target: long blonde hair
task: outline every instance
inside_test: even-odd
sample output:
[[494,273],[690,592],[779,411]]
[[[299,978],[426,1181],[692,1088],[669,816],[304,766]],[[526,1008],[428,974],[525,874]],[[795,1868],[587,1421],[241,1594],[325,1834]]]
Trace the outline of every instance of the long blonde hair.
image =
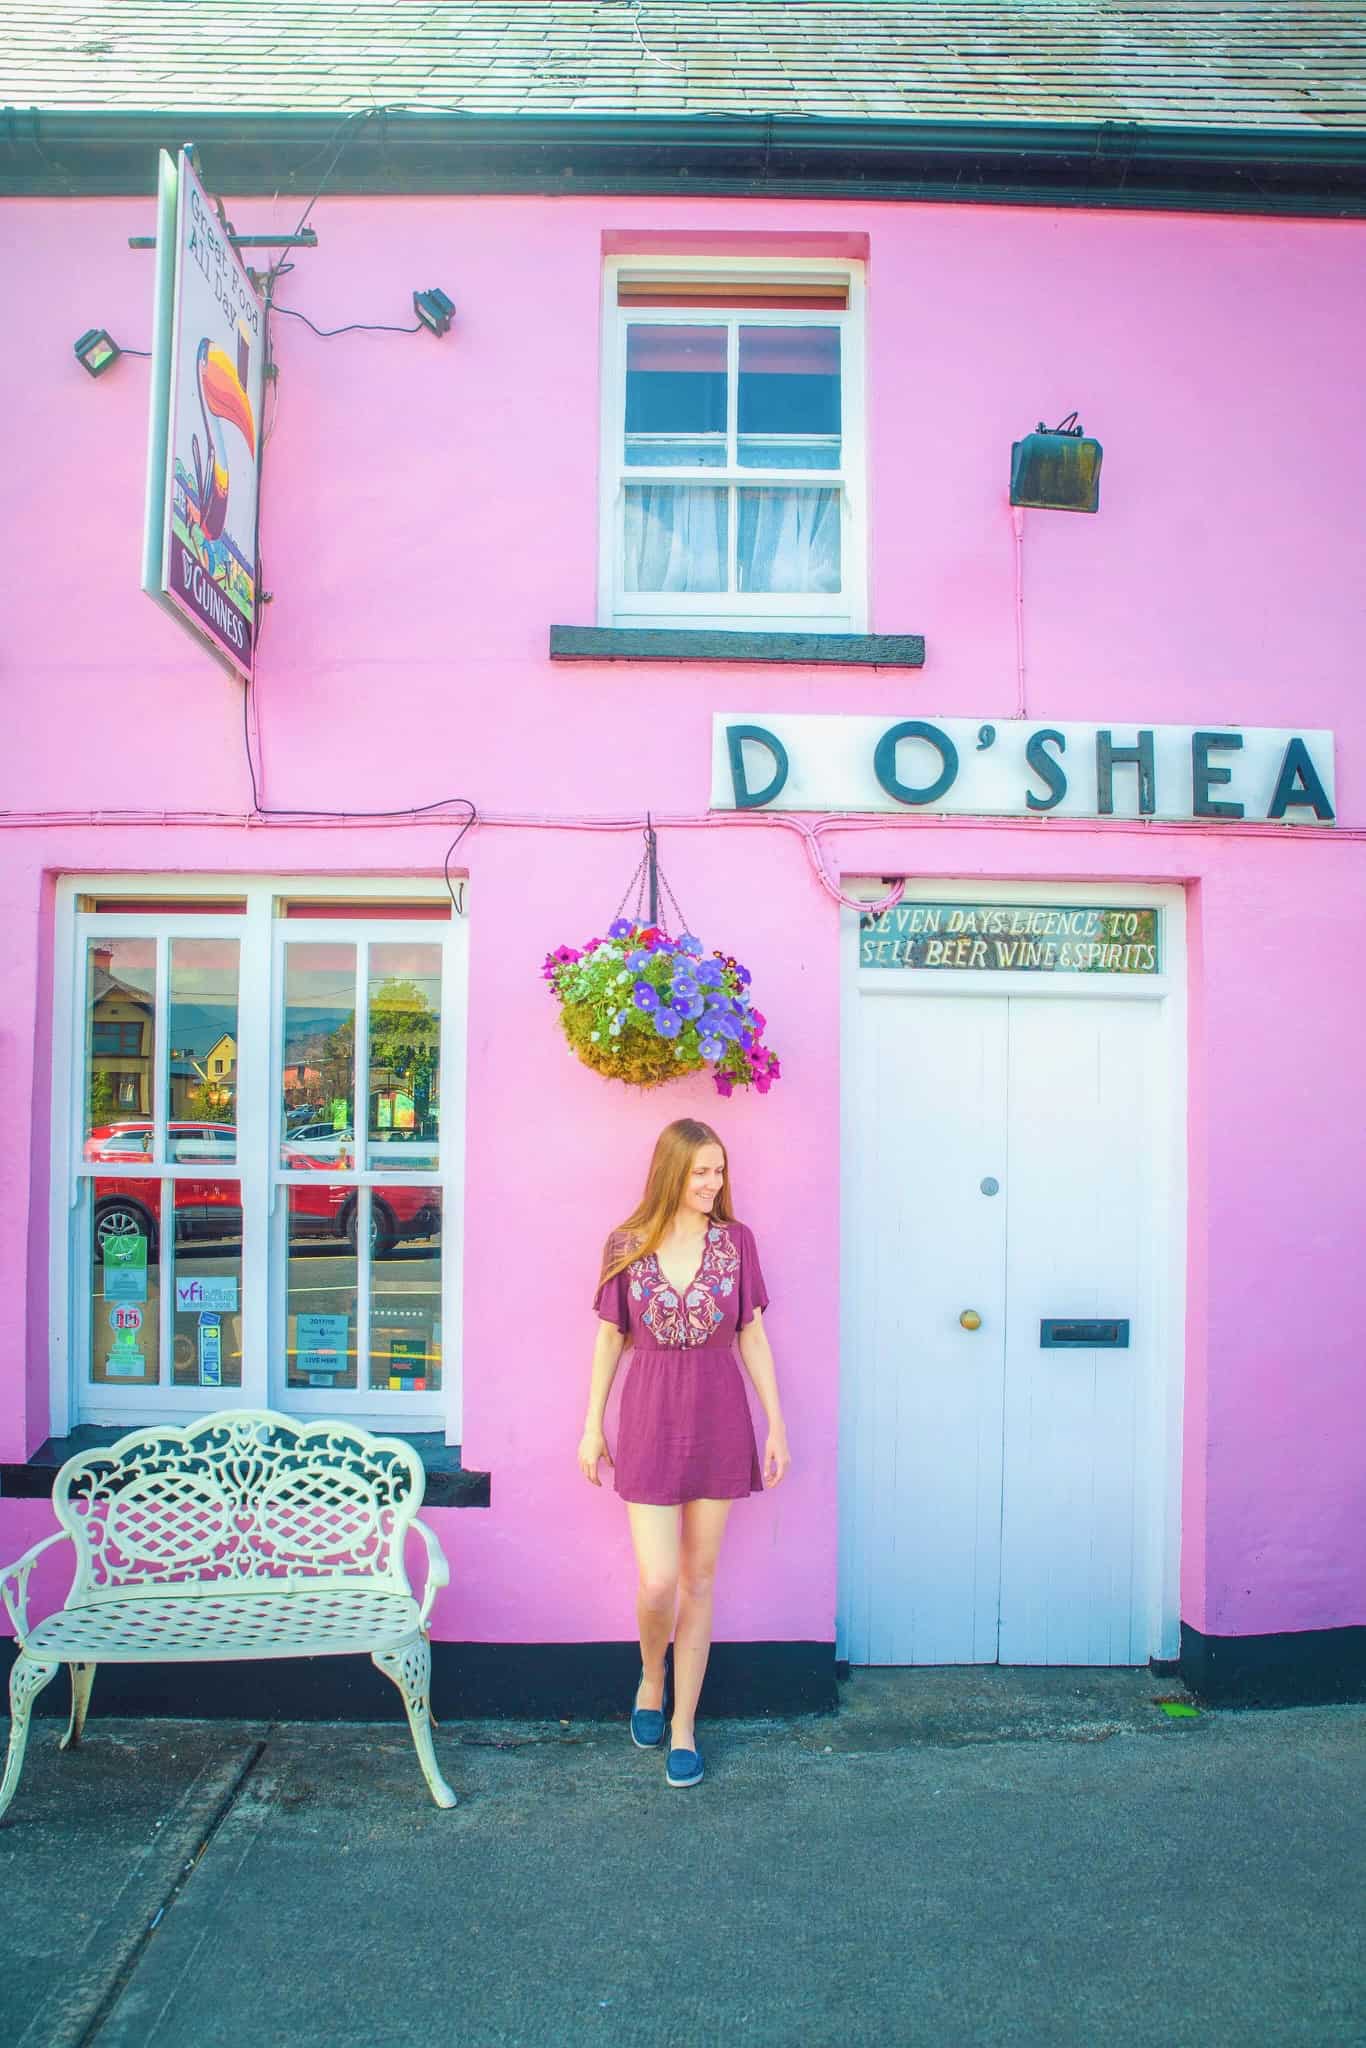
[[704,1145],[715,1144],[723,1153],[723,1178],[710,1214],[717,1223],[734,1222],[726,1149],[720,1137],[707,1123],[685,1117],[666,1126],[656,1142],[641,1201],[608,1240],[601,1277],[604,1282],[638,1259],[656,1250],[680,1207],[697,1152]]

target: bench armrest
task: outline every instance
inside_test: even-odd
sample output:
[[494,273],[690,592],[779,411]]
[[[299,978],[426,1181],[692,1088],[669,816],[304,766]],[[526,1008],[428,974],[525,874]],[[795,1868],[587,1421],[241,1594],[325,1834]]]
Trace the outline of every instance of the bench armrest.
[[69,1531],[61,1530],[32,1547],[14,1564],[0,1572],[0,1594],[13,1626],[18,1648],[23,1649],[27,1633],[27,1590],[29,1577],[40,1555],[55,1544],[71,1540]]
[[419,1626],[425,1629],[438,1590],[448,1585],[450,1578],[449,1564],[434,1532],[416,1516],[410,1526],[422,1537],[427,1553],[427,1571],[425,1588],[419,1616]]

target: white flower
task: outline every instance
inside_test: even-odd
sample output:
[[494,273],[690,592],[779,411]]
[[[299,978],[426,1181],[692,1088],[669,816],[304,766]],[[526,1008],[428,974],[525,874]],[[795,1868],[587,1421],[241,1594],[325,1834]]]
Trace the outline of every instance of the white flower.
[[617,986],[623,985],[631,979],[629,972],[623,970],[615,977]]
[[598,1042],[600,1037],[598,1032],[594,1031],[590,1035],[591,1042]]

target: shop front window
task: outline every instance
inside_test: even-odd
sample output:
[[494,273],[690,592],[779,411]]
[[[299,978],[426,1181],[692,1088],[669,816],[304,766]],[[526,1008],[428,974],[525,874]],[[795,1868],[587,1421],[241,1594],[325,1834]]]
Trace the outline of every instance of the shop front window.
[[145,918],[125,893],[118,915],[73,909],[77,940],[72,1179],[62,1216],[73,1258],[67,1355],[71,1422],[159,1419],[233,1403],[349,1417],[375,1427],[451,1430],[452,1406],[443,1334],[452,1327],[457,1282],[442,1234],[462,1133],[442,1126],[442,1099],[459,1014],[464,932],[440,898],[415,915],[407,884],[401,922],[385,922],[383,904],[295,909],[275,886],[254,885],[246,901],[177,915],[162,886]]

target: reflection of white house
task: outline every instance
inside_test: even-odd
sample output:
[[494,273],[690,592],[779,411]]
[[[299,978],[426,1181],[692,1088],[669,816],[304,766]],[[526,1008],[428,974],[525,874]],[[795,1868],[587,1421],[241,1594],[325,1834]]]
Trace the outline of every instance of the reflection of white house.
[[203,1080],[229,1088],[234,1087],[237,1056],[237,1043],[231,1033],[224,1033],[201,1059],[194,1063]]

